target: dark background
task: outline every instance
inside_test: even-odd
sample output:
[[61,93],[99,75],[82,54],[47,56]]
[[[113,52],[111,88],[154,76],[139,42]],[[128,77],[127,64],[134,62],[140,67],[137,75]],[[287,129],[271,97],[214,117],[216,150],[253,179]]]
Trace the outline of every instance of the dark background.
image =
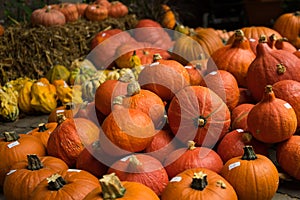
[[[206,27],[211,27],[221,29],[232,30],[246,26],[266,26],[271,27],[278,16],[283,13],[300,10],[300,0],[164,0],[166,1],[158,0],[119,0],[122,2],[133,2],[158,4],[165,1],[178,15],[178,20],[185,25],[194,28],[199,26]],[[11,17],[19,22],[28,20],[30,15],[33,10],[42,7],[47,4],[53,4],[63,2],[90,2],[93,0],[14,0],[0,0],[0,24],[7,25],[12,23]]]

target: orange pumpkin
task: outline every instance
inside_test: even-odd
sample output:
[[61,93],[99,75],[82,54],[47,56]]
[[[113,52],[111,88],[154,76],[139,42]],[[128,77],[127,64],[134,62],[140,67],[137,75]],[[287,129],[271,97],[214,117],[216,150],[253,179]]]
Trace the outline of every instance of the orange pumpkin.
[[108,17],[108,9],[106,7],[99,4],[89,4],[86,9],[85,12],[85,16],[88,20],[93,21],[102,21]]
[[283,81],[279,81],[272,85],[273,90],[276,97],[286,101],[287,102],[292,106],[297,116],[297,127],[299,130],[300,126],[300,82],[292,80],[281,80]]
[[260,142],[253,137],[250,133],[241,129],[235,129],[226,134],[219,143],[217,147],[217,153],[219,154],[223,161],[225,163],[232,158],[239,156],[242,156],[244,151],[243,149],[245,145],[251,145],[255,151],[256,152],[263,155],[268,156],[269,152],[268,151],[269,147],[267,144]]
[[297,12],[293,12],[285,13],[279,16],[275,21],[273,28],[277,31],[283,36],[287,38],[297,49],[300,48],[300,38],[298,32],[299,34],[300,24],[299,19],[300,15],[300,11],[295,11]]
[[239,90],[238,83],[234,76],[230,73],[228,71],[222,70],[215,70],[217,71],[213,71],[206,75],[204,77],[200,84],[202,86],[208,87],[209,88],[217,94],[226,104],[229,109],[232,110],[236,107],[239,101],[240,92]]
[[[100,132],[100,142],[103,146],[103,150],[109,154],[124,155],[124,153],[139,152],[145,149],[150,143],[152,139],[156,132],[152,121],[150,117],[142,111],[138,109],[120,107],[119,109],[114,109],[105,119],[102,125],[103,134]],[[111,142],[106,142],[104,138],[106,138]],[[120,154],[117,150],[121,149]]]
[[154,157],[163,163],[166,158],[167,158],[169,154],[175,150],[180,146],[180,142],[174,138],[174,136],[169,129],[162,129],[157,132],[153,138],[150,144],[146,147],[145,152],[148,156],[149,155]]
[[168,182],[168,175],[165,169],[160,162],[155,158],[148,155],[142,154],[135,154],[124,157],[112,164],[108,170],[108,173],[114,173],[118,176],[121,181],[130,181],[142,183],[150,188],[159,196],[161,194]]
[[247,120],[248,114],[250,111],[254,106],[254,104],[244,103],[237,106],[232,110],[231,115],[231,129],[235,130],[236,129],[240,129],[247,130]]
[[202,168],[192,168],[194,169],[189,169],[179,174],[169,181],[168,185],[163,192],[161,196],[161,200],[205,200],[209,199],[222,200],[236,200],[238,199],[235,191],[228,181],[218,174],[208,169]]
[[131,108],[139,109],[148,115],[152,120],[154,124],[157,129],[161,128],[165,123],[165,106],[162,100],[159,96],[152,92],[148,90],[141,89],[139,84],[137,81],[133,81],[128,84],[127,88],[127,92],[126,96],[122,99],[122,104],[124,107]]
[[56,122],[51,122],[47,123],[42,123],[38,125],[38,127],[28,132],[27,134],[36,136],[37,137],[40,139],[45,147],[45,148],[47,147],[47,143],[51,133],[52,133],[57,126],[59,124]]
[[300,81],[300,72],[297,67],[300,65],[300,61],[293,53],[286,51],[274,49],[270,48],[267,43],[267,39],[263,34],[257,47],[257,52],[256,57],[250,65],[248,69],[247,76],[247,87],[251,92],[251,94],[256,101],[260,101],[264,93],[265,86],[269,84],[272,85],[277,82],[281,80],[291,79],[292,80]]
[[111,3],[110,1],[110,6],[108,10],[108,16],[116,18],[118,18],[126,16],[128,13],[128,7],[126,5],[119,1],[112,1]]
[[290,138],[295,132],[297,127],[297,119],[296,114],[294,110],[290,104],[282,99],[276,98],[271,85],[267,85],[265,88],[265,92],[262,100],[253,107],[248,114],[247,122],[248,130],[252,133],[253,137],[260,141],[267,143],[275,143],[283,141]]
[[188,144],[188,148],[184,147],[178,149],[170,153],[170,155],[166,157],[164,161],[164,165],[170,179],[174,177],[178,174],[188,169],[195,168],[200,168],[200,167],[204,168],[209,169],[217,173],[219,173],[221,170],[223,166],[223,162],[221,158],[214,150],[204,147],[197,147],[195,146],[195,142],[189,140]]
[[207,59],[201,59],[199,60],[194,60],[188,63],[187,64],[185,67],[188,73],[189,73],[190,79],[190,85],[200,85],[206,73],[206,69]]
[[83,170],[73,169],[69,169],[67,170],[62,170],[54,174],[40,182],[30,196],[30,200],[41,200],[39,199],[48,200],[58,199],[71,200],[80,200],[84,198],[89,193],[96,188],[100,187],[99,181],[96,177],[89,173]]
[[67,118],[72,118],[76,115],[79,110],[79,105],[76,105],[71,102],[64,105],[56,107],[54,110],[52,110],[48,117],[48,123],[53,122],[57,122],[58,118],[56,117],[60,114],[65,114],[63,115]]
[[215,71],[216,69],[223,70],[230,72],[236,79],[240,87],[247,87],[247,73],[250,63],[255,59],[255,55],[250,47],[249,40],[245,36],[243,31],[239,29],[235,31],[234,37],[234,41],[230,44],[224,46],[224,47],[220,48],[214,52],[208,60],[207,67],[207,72]]
[[59,115],[59,119],[57,128],[53,131],[48,140],[47,147],[48,155],[54,156],[59,158],[65,161],[69,167],[74,167],[76,163],[77,158],[82,150],[83,150],[85,145],[88,145],[97,140],[98,140],[100,131],[98,127],[91,121],[87,119],[83,118],[75,118],[73,119],[69,118],[65,118],[63,114]]
[[82,3],[78,2],[75,4],[77,9],[78,14],[78,18],[83,18],[85,14],[85,11],[88,5],[87,3]]
[[51,6],[48,6],[46,7],[34,10],[31,15],[30,18],[31,23],[34,25],[42,25],[47,27],[50,26],[57,26],[66,24],[66,19],[65,15],[61,12],[52,8]]
[[158,59],[160,60],[155,60],[155,62],[147,66],[143,69],[139,75],[138,80],[140,84],[142,89],[150,90],[159,96],[162,100],[169,101],[171,100],[175,93],[186,86],[190,85],[190,78],[188,73],[182,64],[174,60],[168,60]]
[[264,156],[259,154],[255,154],[252,146],[244,146],[244,155],[233,158],[226,162],[221,172],[221,174],[232,186],[235,190],[238,196],[238,199],[241,200],[252,199],[261,200],[272,199],[276,192],[279,184],[279,177],[277,169],[270,159]]
[[187,86],[176,93],[176,94],[171,101],[168,110],[168,118],[169,124],[173,134],[182,142],[186,143],[190,140],[195,141],[197,145],[207,147],[212,147],[228,132],[231,120],[230,119],[230,112],[227,106],[219,96],[214,92],[207,87],[199,86]]
[[65,15],[66,21],[67,22],[73,22],[78,20],[79,16],[76,4],[70,3],[60,3],[58,7],[57,7],[53,9],[57,9]]
[[276,149],[276,157],[280,167],[287,173],[294,178],[298,180],[300,180],[300,165],[298,161],[299,161],[300,157],[300,136],[298,135],[294,135],[296,136],[293,136],[289,139],[279,144]]
[[[3,192],[6,199],[29,199],[29,197],[33,191],[39,183],[53,174],[59,171],[69,169],[65,162],[57,158],[48,156],[39,157],[31,154],[32,155],[27,155],[27,160],[21,161],[13,165],[10,171],[6,176],[3,188]],[[23,191],[21,192],[14,192],[16,191]]]
[[127,85],[129,84],[130,80],[131,79],[127,80],[122,78],[123,79],[115,80],[107,80],[97,88],[95,95],[95,104],[96,110],[100,112],[105,116],[109,115],[111,113],[112,109],[112,103],[114,99],[116,96],[125,95],[127,94]]
[[113,173],[105,175],[98,181],[100,181],[101,187],[99,187],[95,189],[86,196],[83,200],[102,200],[106,199],[127,200],[131,199],[140,200],[159,200],[159,197],[155,194],[153,190],[143,184],[136,182],[127,181],[123,181],[121,182],[117,176]]
[[[244,27],[240,29],[244,32],[245,37],[249,40],[251,48],[256,55],[256,47],[259,42],[259,39],[261,35],[265,35],[268,37],[272,35],[273,34],[278,38],[282,38],[281,34],[279,33],[275,30],[271,28],[263,26],[252,26],[248,27]],[[229,39],[227,43],[228,44],[229,44],[233,43],[234,39],[235,36],[233,34]]]
[[16,162],[24,160],[26,160],[28,154],[35,154],[38,156],[45,156],[46,154],[46,150],[40,139],[34,136],[25,134],[17,134],[14,132],[5,132],[3,136],[5,136],[0,138],[0,155],[2,159],[0,163],[0,186],[3,186],[4,180],[6,175]]

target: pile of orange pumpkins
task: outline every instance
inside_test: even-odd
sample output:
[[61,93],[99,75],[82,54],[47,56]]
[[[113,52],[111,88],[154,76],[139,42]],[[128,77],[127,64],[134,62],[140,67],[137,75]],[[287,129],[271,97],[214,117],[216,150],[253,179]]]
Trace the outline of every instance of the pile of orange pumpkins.
[[[52,111],[47,122],[26,134],[18,134],[6,131],[0,141],[0,185],[6,198],[10,200],[29,199],[146,199],[176,200],[209,199],[248,199],[263,200],[272,199],[279,186],[279,170],[294,179],[300,180],[300,137],[298,133],[300,125],[300,61],[296,43],[290,43],[277,30],[265,27],[245,27],[234,32],[225,45],[213,29],[198,28],[176,36],[176,40],[172,40],[163,32],[156,33],[147,31],[135,33],[136,40],[141,33],[141,41],[133,41],[130,35],[120,38],[118,47],[113,46],[114,52],[119,51],[118,58],[108,62],[103,66],[135,69],[142,66],[137,77],[125,73],[117,80],[107,80],[97,88],[94,100],[84,107],[70,104],[59,107]],[[97,46],[113,35],[120,33],[119,30],[111,30],[105,34],[99,33],[92,58],[97,58],[99,69],[106,60],[97,50]],[[276,160],[270,158],[270,150],[276,150]],[[159,26],[143,26],[156,27],[155,31],[160,31]],[[106,56],[110,52],[107,48]]]

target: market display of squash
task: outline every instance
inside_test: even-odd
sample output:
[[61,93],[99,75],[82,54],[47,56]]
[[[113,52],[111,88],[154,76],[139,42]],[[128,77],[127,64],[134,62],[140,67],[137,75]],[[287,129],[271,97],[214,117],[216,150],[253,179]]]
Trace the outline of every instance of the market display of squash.
[[[90,3],[62,3],[47,5],[32,12],[26,33],[32,36],[31,29],[40,31],[53,30],[53,40],[58,39],[59,43],[48,41],[42,44],[33,43],[35,47],[50,45],[59,59],[55,59],[48,51],[41,50],[33,60],[43,57],[50,64],[43,70],[33,62],[34,74],[14,79],[9,77],[11,72],[3,75],[3,80],[10,80],[0,85],[0,124],[15,123],[31,115],[46,115],[48,119],[25,133],[17,133],[13,130],[4,131],[0,137],[0,190],[7,200],[62,199],[66,200],[99,199],[187,200],[198,199],[240,199],[263,200],[272,199],[285,177],[289,177],[289,181],[300,180],[299,106],[300,76],[299,72],[300,56],[298,49],[299,11],[280,16],[272,28],[261,26],[241,27],[235,30],[224,30],[207,27],[188,27],[181,22],[175,8],[163,1],[152,10],[153,17],[143,18],[137,15],[140,4],[134,0],[128,5],[123,1],[96,0]],[[89,51],[89,55],[79,55],[76,59],[68,60],[66,55],[75,53],[75,49],[60,45],[67,42],[69,27],[82,25],[77,49]],[[2,59],[0,54],[0,74],[11,63],[23,63],[10,57]],[[1,38],[9,38],[14,44],[13,29],[7,26]],[[90,24],[98,24],[97,31],[91,32]],[[144,6],[146,16],[150,7]],[[130,14],[134,18],[125,20]],[[25,51],[32,51],[32,46]]]

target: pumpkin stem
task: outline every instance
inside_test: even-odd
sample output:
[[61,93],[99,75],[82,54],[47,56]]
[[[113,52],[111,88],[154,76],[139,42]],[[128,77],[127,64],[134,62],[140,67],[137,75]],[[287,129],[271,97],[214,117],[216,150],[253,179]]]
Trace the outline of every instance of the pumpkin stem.
[[140,93],[141,89],[140,84],[139,85],[138,81],[134,81],[130,82],[127,86],[127,96],[132,96]]
[[102,190],[102,198],[105,199],[114,199],[123,197],[126,191],[126,189],[122,184],[118,177],[114,174],[116,173],[110,173],[112,174],[105,175],[99,180]]
[[134,74],[132,73],[126,72],[128,73],[123,74],[118,80],[119,81],[126,83],[128,83],[135,80]]
[[244,153],[241,159],[244,160],[256,160],[257,158],[257,157],[252,146],[251,145],[247,145],[242,149],[244,149]]
[[261,101],[268,102],[269,102],[275,99],[275,95],[272,88],[272,85],[266,85],[264,95]]
[[204,127],[207,121],[206,118],[205,118],[201,116],[198,117],[193,120],[194,121],[194,125],[197,127]]
[[192,150],[196,148],[195,146],[195,142],[191,140],[189,141],[188,142],[188,150]]
[[16,141],[21,137],[14,131],[10,131],[8,132],[4,132],[3,134],[6,142],[11,142]]
[[280,75],[284,74],[286,70],[286,67],[281,63],[279,64],[277,64],[277,74]]
[[44,132],[49,129],[47,128],[45,123],[40,123],[38,126],[38,132]]
[[198,173],[194,173],[193,180],[192,178],[191,188],[196,190],[200,190],[201,191],[205,189],[208,184],[207,179],[207,174],[205,174],[201,171]]
[[157,61],[162,59],[161,55],[158,53],[157,53],[153,55],[153,62],[157,62]]
[[137,158],[135,155],[131,155],[129,159],[128,170],[130,172],[136,172],[139,167],[143,165],[142,164]]
[[54,191],[52,190],[56,190],[56,191],[63,187],[66,183],[66,181],[60,176],[62,175],[57,174],[53,174],[53,175],[48,178],[47,177],[48,185],[48,189]]
[[114,97],[114,98],[112,102],[113,105],[122,105],[123,103],[123,98],[126,96],[122,95],[121,95]]
[[242,135],[243,133],[242,137],[242,141],[243,139],[244,143],[248,143],[251,142],[252,138],[253,138],[252,134],[251,134],[248,132],[243,132]]
[[38,170],[42,168],[43,168],[43,164],[42,163],[36,154],[30,154],[28,155],[27,156],[28,164],[27,169],[30,170]]
[[267,43],[267,36],[263,34],[261,35],[260,35],[259,39],[259,43]]
[[217,186],[223,188],[221,189],[226,189],[226,185],[222,180],[218,180],[217,182]]
[[300,16],[300,11],[295,11],[294,14],[294,16]]
[[59,125],[65,121],[67,119],[63,113],[58,113],[57,116],[57,121],[58,125]]
[[237,31],[236,29],[234,33],[235,39],[235,41],[242,42],[244,39],[244,33],[241,29],[237,29]]
[[195,65],[195,68],[198,70],[202,70],[203,66],[202,64],[197,62]]

